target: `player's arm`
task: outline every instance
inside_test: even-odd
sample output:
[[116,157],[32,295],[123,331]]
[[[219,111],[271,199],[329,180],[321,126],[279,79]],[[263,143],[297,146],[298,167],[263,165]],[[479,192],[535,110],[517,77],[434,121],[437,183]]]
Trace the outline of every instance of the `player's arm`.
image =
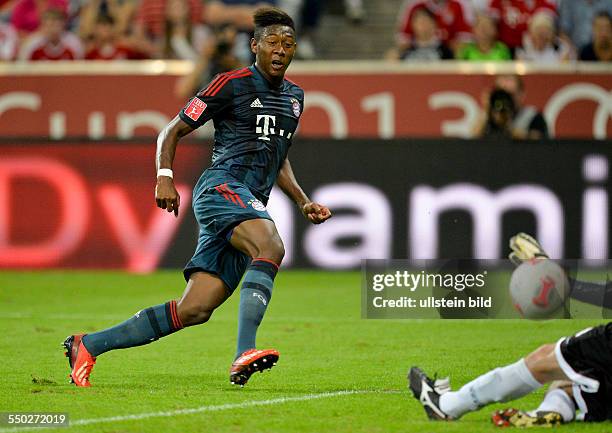
[[[156,169],[159,174],[159,169],[172,169],[174,159],[177,145],[180,138],[191,132],[193,128],[185,122],[178,115],[158,134],[156,156]],[[180,196],[174,184],[173,178],[165,175],[158,175],[156,184],[155,195],[157,206],[170,212],[174,212],[177,217],[180,205]]]
[[285,194],[291,198],[298,206],[305,217],[311,222],[315,224],[321,224],[332,216],[331,211],[327,207],[310,200],[298,183],[293,172],[289,159],[286,158],[280,170],[277,180],[277,184]]
[[[233,88],[230,82],[224,79],[224,75],[218,75],[207,87],[194,96],[172,121],[160,132],[157,142],[156,164],[157,170],[164,169],[172,169],[177,144],[180,138],[203,125],[208,121],[225,110],[231,104],[233,97]],[[156,190],[156,200],[158,207],[174,213],[177,217],[180,204],[180,197],[174,185],[173,178],[166,176],[158,176]]]

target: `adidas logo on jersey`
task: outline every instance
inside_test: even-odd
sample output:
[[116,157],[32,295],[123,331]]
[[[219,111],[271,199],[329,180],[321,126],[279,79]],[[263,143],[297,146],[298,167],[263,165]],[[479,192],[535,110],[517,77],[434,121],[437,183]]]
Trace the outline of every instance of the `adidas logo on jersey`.
[[257,98],[251,103],[250,107],[253,108],[263,108],[263,104],[260,102],[259,98]]

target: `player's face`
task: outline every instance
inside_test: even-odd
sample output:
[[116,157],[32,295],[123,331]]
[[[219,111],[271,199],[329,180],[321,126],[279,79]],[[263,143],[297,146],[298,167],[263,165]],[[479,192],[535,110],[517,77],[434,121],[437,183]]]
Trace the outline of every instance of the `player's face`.
[[267,27],[259,40],[252,40],[251,45],[252,50],[256,55],[256,62],[258,67],[270,78],[282,78],[293,58],[296,48],[295,33],[290,27],[278,25]]

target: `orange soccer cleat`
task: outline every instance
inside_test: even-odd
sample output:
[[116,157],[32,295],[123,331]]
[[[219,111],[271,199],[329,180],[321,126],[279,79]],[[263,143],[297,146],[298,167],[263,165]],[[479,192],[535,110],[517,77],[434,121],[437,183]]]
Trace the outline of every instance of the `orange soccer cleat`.
[[255,349],[251,349],[242,353],[233,363],[230,370],[230,380],[231,384],[244,386],[248,381],[251,375],[256,372],[262,372],[275,366],[278,360],[280,355],[278,351],[274,349],[261,350]]
[[92,369],[95,364],[96,360],[88,351],[82,342],[82,339],[85,334],[76,334],[67,337],[63,344],[66,350],[65,355],[68,359],[71,370],[70,376],[71,382],[80,387],[90,387],[91,385],[89,378]]

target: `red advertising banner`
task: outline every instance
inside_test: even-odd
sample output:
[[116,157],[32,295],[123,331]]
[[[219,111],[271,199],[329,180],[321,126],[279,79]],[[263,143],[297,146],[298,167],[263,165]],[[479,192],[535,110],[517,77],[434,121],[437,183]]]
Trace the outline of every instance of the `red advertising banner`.
[[168,248],[185,216],[191,216],[191,188],[210,158],[208,146],[182,145],[176,159],[177,170],[177,184],[181,197],[182,210],[177,218],[156,207],[154,196],[155,178],[154,164],[155,144],[109,143],[90,145],[80,143],[72,145],[50,145],[2,146],[0,161],[0,268],[80,267],[93,268],[122,268],[137,272],[155,269]]
[[[384,63],[352,64],[330,62],[316,67],[297,64],[290,69],[290,77],[306,90],[305,109],[299,133],[304,137],[328,137],[340,139],[354,137],[470,137],[478,120],[483,92],[492,86],[494,73],[523,71],[518,65],[504,67],[473,66],[466,70],[460,66],[443,65],[413,67],[391,66]],[[170,68],[155,73],[158,63],[146,63],[133,71],[128,64],[120,68],[82,63],[78,65],[48,65],[44,68],[26,69],[4,65],[0,70],[0,130],[3,136],[47,136],[58,138],[73,136],[129,138],[156,134],[179,110],[186,102],[175,95],[174,90],[179,74]],[[543,111],[554,137],[575,137],[605,139],[611,135],[612,127],[609,121],[612,113],[610,69],[560,68],[556,70],[541,70],[527,69],[524,75],[527,103]],[[202,130],[202,135],[211,135],[211,125]]]

